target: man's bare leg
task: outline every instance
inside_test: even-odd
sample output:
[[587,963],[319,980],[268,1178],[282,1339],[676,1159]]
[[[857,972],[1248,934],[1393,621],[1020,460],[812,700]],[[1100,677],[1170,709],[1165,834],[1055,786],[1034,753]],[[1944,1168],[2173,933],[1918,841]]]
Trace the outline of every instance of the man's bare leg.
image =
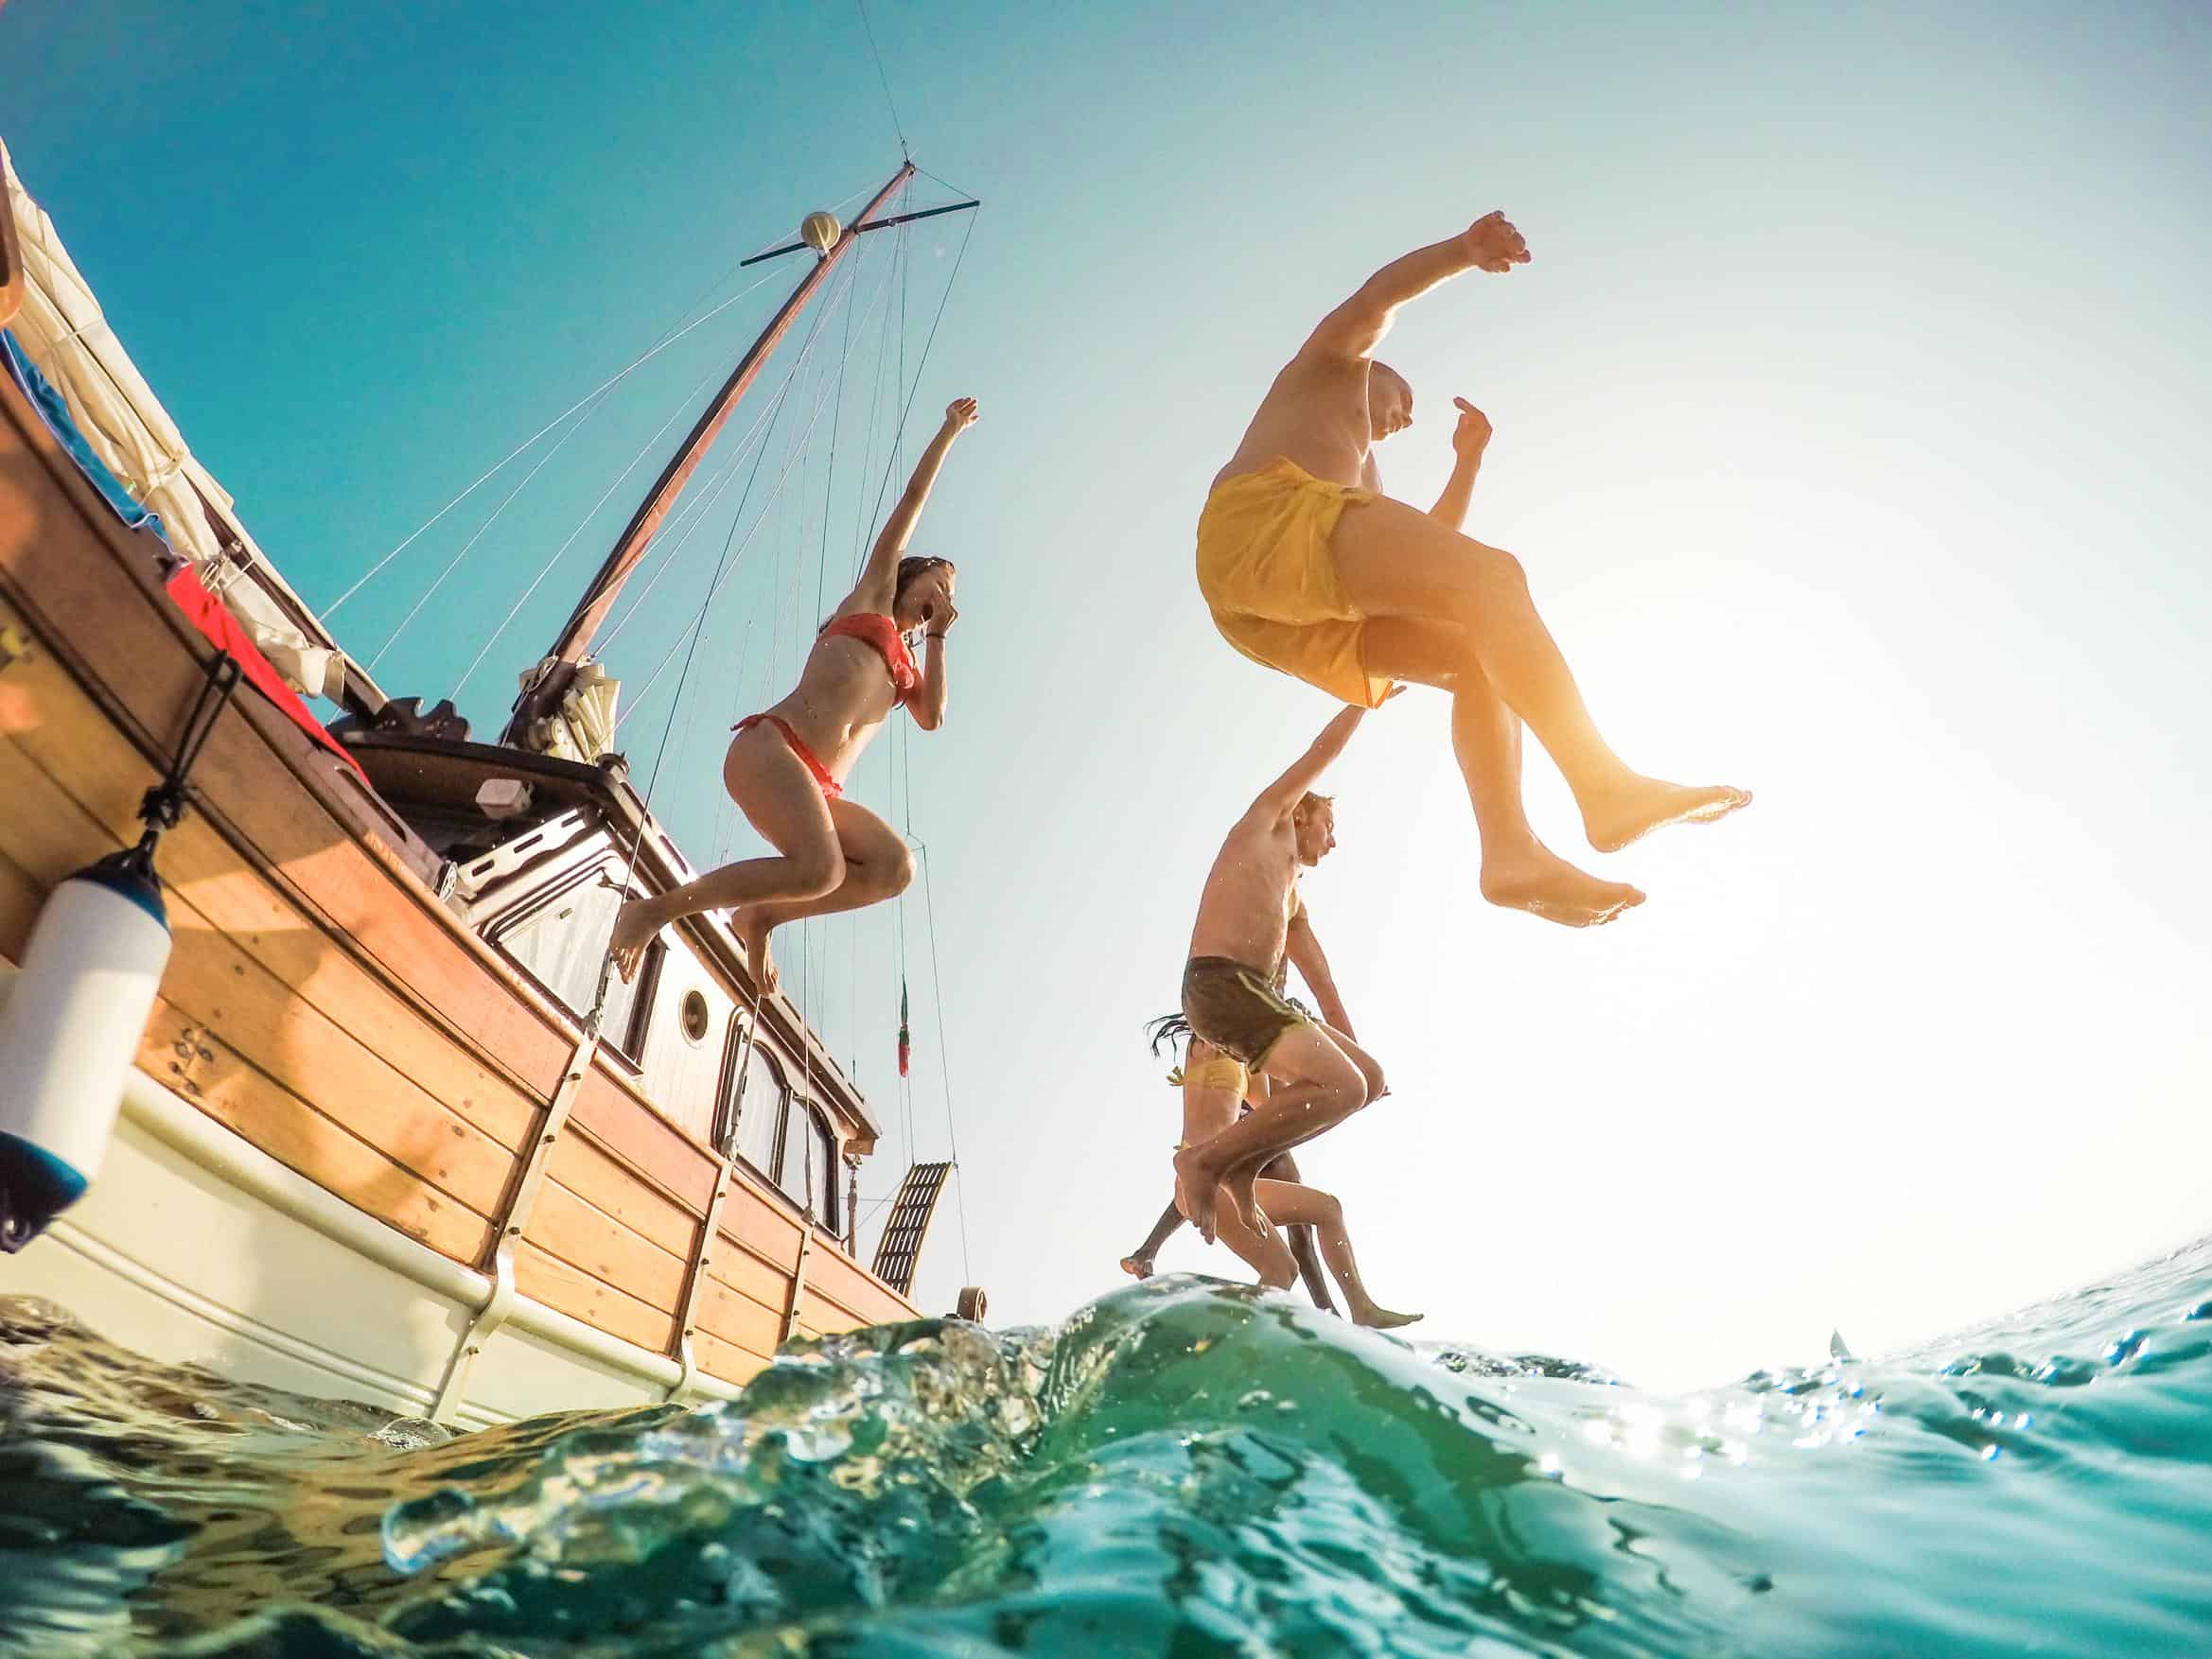
[[825,801],[843,859],[844,880],[831,891],[810,898],[770,899],[738,907],[729,921],[764,987],[773,989],[779,977],[768,946],[772,931],[791,921],[860,909],[896,897],[911,883],[915,870],[913,855],[904,841],[888,824],[868,809],[842,798]]
[[1601,881],[1555,855],[1537,838],[1527,819],[1521,795],[1521,724],[1490,685],[1464,630],[1455,623],[1384,618],[1369,622],[1362,636],[1362,658],[1371,672],[1442,689],[1452,694],[1452,742],[1478,826],[1482,848],[1481,890],[1487,900],[1572,927],[1599,925],[1643,901],[1644,894],[1630,884]]
[[[742,861],[720,867],[663,895],[631,899],[618,913],[608,947],[624,982],[634,977],[646,946],[661,927],[685,916],[770,899],[813,898],[833,892],[846,880],[845,862],[835,824],[816,781],[778,735],[764,725],[737,736],[725,761],[725,782],[742,811],[780,855]],[[758,979],[764,975],[763,963],[747,953]],[[773,989],[773,969],[768,967],[764,984]]]
[[1152,1274],[1157,1254],[1170,1236],[1185,1224],[1185,1217],[1172,1198],[1137,1251],[1120,1259],[1121,1269],[1139,1281],[1149,1279]]
[[1503,703],[1527,725],[1558,765],[1579,803],[1589,839],[1599,850],[1615,851],[1662,825],[1717,818],[1749,802],[1748,794],[1729,786],[1686,787],[1636,774],[1606,745],[1593,723],[1563,655],[1533,603],[1519,562],[1510,554],[1469,539],[1399,501],[1378,498],[1345,509],[1330,539],[1336,567],[1351,602],[1370,617],[1454,621],[1464,630],[1476,661]]
[[1323,1132],[1367,1103],[1367,1081],[1359,1066],[1320,1027],[1302,1023],[1284,1032],[1265,1057],[1261,1067],[1273,1083],[1268,1098],[1247,1116],[1203,1142],[1189,1144],[1178,1151],[1174,1161],[1177,1206],[1210,1244],[1215,1238],[1213,1188],[1222,1187],[1250,1230],[1259,1232],[1262,1219],[1254,1187],[1260,1167],[1272,1158]]

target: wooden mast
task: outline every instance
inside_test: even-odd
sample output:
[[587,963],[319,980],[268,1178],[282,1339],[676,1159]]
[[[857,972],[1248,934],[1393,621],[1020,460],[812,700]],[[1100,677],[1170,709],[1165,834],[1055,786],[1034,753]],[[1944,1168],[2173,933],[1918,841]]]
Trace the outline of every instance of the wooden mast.
[[897,221],[869,222],[892,196],[916,174],[915,165],[908,159],[879,191],[798,285],[741,360],[656,481],[582,597],[548,654],[552,664],[518,700],[501,742],[524,748],[529,728],[559,705],[574,676],[576,665],[701,460],[795,320],[862,233]]

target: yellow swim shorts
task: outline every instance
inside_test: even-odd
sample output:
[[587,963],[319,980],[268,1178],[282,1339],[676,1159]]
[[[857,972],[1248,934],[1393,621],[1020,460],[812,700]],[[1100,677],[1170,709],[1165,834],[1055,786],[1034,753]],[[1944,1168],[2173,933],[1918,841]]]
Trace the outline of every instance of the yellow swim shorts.
[[1297,677],[1352,705],[1378,708],[1392,686],[1390,679],[1366,672],[1361,647],[1365,619],[1342,589],[1328,539],[1344,507],[1374,500],[1372,491],[1320,480],[1287,459],[1277,459],[1257,471],[1225,480],[1211,491],[1198,525],[1198,582],[1219,630],[1233,647],[1251,659]]

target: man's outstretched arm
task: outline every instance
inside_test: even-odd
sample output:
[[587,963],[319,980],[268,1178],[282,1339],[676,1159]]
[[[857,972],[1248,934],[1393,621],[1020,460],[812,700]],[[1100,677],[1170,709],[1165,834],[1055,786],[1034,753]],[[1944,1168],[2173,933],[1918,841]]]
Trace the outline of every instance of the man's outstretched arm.
[[1452,439],[1455,460],[1452,474],[1430,515],[1455,531],[1463,530],[1473,489],[1493,429],[1486,416],[1464,398],[1455,397],[1454,402],[1461,413]]
[[1303,903],[1288,924],[1287,950],[1289,958],[1312,994],[1325,1023],[1348,1037],[1357,1038],[1319,940]]
[[1256,798],[1251,811],[1273,818],[1286,817],[1343,752],[1367,710],[1356,706],[1343,708],[1320,733],[1303,756]]
[[1373,274],[1353,296],[1327,315],[1310,337],[1302,355],[1358,358],[1369,356],[1387,332],[1398,307],[1463,271],[1476,268],[1498,274],[1531,258],[1521,234],[1499,212],[1492,212],[1457,236],[1404,255]]

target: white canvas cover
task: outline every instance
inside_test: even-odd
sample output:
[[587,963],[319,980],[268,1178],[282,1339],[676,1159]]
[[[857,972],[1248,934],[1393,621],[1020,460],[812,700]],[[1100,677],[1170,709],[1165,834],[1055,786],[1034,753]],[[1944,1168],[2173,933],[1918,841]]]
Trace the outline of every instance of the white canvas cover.
[[[587,656],[578,664],[569,689],[553,715],[537,723],[530,735],[532,749],[558,758],[590,764],[613,749],[619,680],[607,674],[595,660]],[[556,665],[550,657],[519,677],[525,692]]]
[[[22,308],[9,326],[25,352],[62,394],[82,435],[133,498],[160,515],[171,548],[197,567],[203,585],[222,599],[282,675],[303,693],[335,697],[344,684],[346,659],[319,626],[310,637],[287,612],[276,592],[308,614],[236,518],[231,496],[193,458],[181,433],[120,345],[98,303],[63,247],[51,219],[25,190],[0,141],[0,173],[20,239],[27,287]],[[202,506],[202,498],[222,520],[226,533],[219,538]]]

